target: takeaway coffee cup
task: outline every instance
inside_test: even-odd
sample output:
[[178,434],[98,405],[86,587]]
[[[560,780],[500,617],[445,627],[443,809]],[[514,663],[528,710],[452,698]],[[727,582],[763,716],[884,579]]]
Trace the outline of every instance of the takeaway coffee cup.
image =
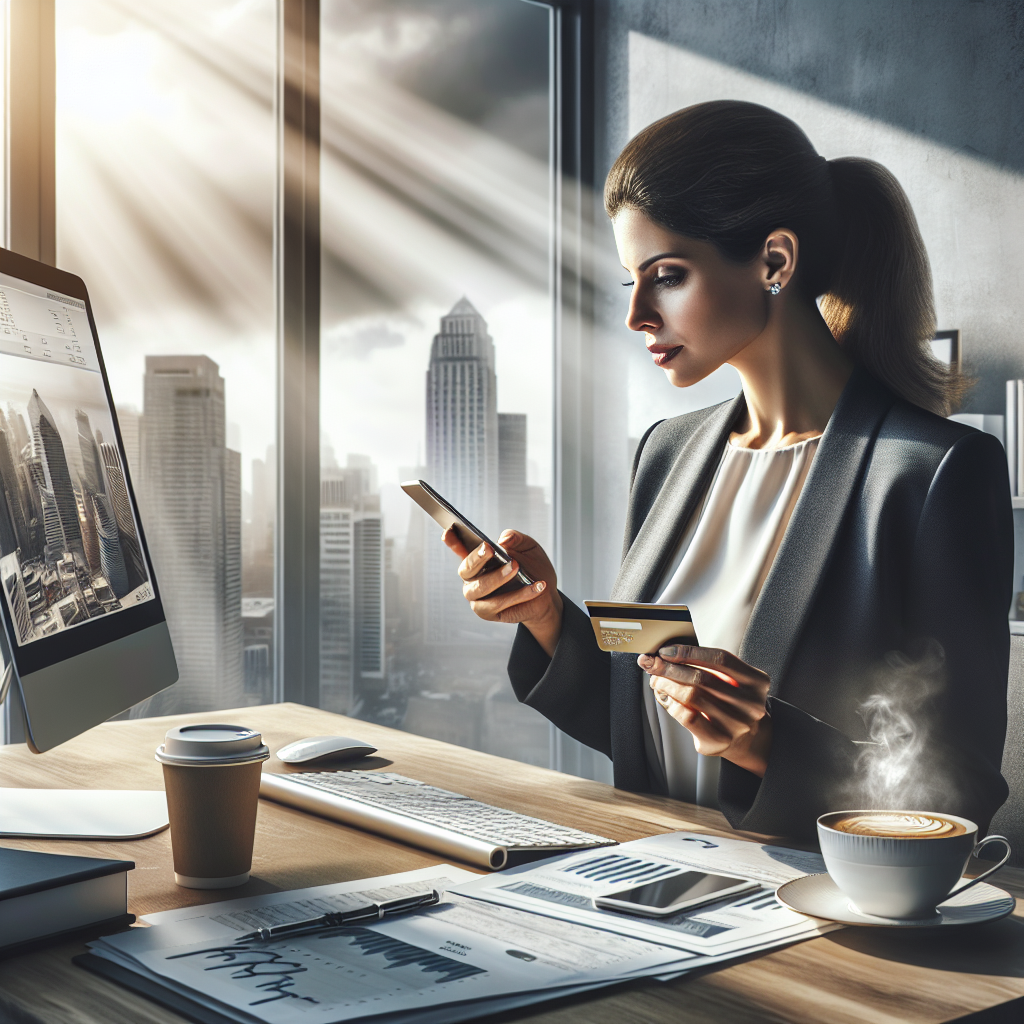
[[246,883],[250,875],[262,761],[270,757],[260,733],[242,726],[223,724],[196,724],[170,729],[156,752],[156,759],[162,763],[170,826],[175,881],[180,886],[199,889],[228,888]]
[[[934,916],[937,905],[983,880],[1004,865],[1010,857],[1010,844],[1003,836],[989,836],[978,842],[976,823],[950,814],[912,811],[862,810],[833,812],[820,817],[817,822],[818,837],[828,874],[857,911],[868,915],[894,919],[920,919]],[[956,887],[971,856],[995,841],[1006,846],[1002,860],[976,878]]]

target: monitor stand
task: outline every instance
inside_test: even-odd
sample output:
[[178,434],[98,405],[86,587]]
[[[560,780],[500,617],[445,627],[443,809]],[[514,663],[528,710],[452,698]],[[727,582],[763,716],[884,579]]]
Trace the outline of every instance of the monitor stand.
[[[121,791],[0,788],[0,838],[90,839],[137,839],[160,832],[169,826],[164,791]],[[13,673],[9,662],[0,681],[0,707],[9,694]]]

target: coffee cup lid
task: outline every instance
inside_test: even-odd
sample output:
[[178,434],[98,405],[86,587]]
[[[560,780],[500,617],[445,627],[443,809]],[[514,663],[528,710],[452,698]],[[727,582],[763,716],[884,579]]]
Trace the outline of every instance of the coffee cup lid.
[[195,724],[172,728],[166,734],[164,743],[156,750],[156,759],[163,763],[182,765],[226,765],[266,760],[269,756],[269,749],[262,741],[260,732],[239,725],[223,724]]

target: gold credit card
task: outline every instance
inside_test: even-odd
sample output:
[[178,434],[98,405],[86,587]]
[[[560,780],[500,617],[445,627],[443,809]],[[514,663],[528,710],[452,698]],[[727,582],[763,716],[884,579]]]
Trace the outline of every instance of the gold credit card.
[[688,607],[684,605],[666,605],[629,602],[585,601],[598,645],[603,651],[653,654],[671,642],[694,646],[698,643]]

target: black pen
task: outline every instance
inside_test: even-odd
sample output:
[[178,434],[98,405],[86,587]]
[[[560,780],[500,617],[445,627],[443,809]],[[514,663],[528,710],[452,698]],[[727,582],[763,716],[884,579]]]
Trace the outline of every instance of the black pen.
[[366,920],[378,920],[382,918],[437,904],[442,894],[435,889],[424,892],[378,903],[372,903],[346,911],[330,912],[309,919],[259,928],[236,939],[236,943],[255,941],[265,942],[287,936],[306,933]]

